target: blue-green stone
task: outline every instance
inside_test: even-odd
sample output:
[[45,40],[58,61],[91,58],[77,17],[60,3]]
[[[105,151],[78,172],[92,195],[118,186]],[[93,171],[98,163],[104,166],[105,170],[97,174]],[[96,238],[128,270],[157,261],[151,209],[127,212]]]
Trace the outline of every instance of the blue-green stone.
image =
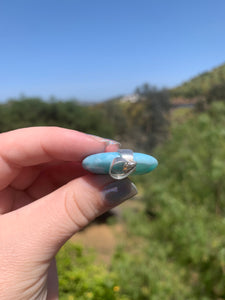
[[[109,169],[112,162],[116,157],[120,157],[120,154],[117,152],[105,152],[103,153],[99,153],[91,155],[87,157],[83,160],[82,165],[85,169],[93,173],[98,174],[107,174],[109,173]],[[140,153],[133,153],[133,157],[135,162],[137,162],[136,169],[132,174],[145,174],[153,170],[157,167],[158,163],[158,161],[153,157],[149,155]]]

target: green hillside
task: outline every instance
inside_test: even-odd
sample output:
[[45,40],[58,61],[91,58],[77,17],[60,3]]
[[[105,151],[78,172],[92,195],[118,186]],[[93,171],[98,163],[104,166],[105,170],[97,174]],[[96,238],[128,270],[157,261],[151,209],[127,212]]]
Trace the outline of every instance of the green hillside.
[[[206,112],[192,114],[185,122],[175,124],[170,133],[170,138],[162,145],[155,149],[154,154],[159,161],[159,166],[155,171],[145,176],[133,176],[133,180],[138,187],[139,195],[122,206],[120,217],[110,219],[108,226],[117,236],[117,245],[107,265],[94,257],[92,252],[81,245],[66,244],[57,257],[59,276],[60,299],[65,300],[75,299],[86,300],[186,300],[220,300],[225,299],[225,246],[224,237],[225,191],[224,179],[225,141],[224,137],[225,117],[225,102],[213,102]],[[116,226],[120,226],[121,231],[116,231]]]
[[190,80],[185,82],[177,87],[171,90],[171,95],[174,97],[179,97],[190,98],[202,96],[206,96],[210,91],[210,90],[216,86],[218,86],[225,85],[225,64],[222,65],[212,70],[213,71],[208,71],[201,74],[195,77]]
[[[202,95],[208,100],[203,110],[182,107],[171,110],[170,99],[167,90],[155,88],[146,84],[138,89],[139,100],[135,102],[123,101],[116,99],[93,105],[84,105],[74,100],[68,101],[44,101],[38,98],[28,98],[12,99],[5,103],[0,103],[0,133],[17,128],[33,126],[60,126],[118,140],[122,143],[122,147],[154,155],[159,160],[159,166],[155,171],[144,176],[133,176],[132,179],[138,187],[139,193],[135,198],[122,205],[116,212],[115,216],[108,219],[108,224],[94,223],[99,234],[91,239],[100,244],[102,253],[107,254],[107,263],[97,255],[100,248],[93,250],[93,245],[77,244],[72,240],[62,248],[57,256],[57,266],[59,274],[59,293],[62,300],[174,300],[220,300],[225,299],[225,243],[224,239],[225,211],[225,164],[225,65],[201,75],[185,85],[193,91],[195,86],[197,96]],[[98,231],[101,225],[115,235],[109,252],[104,246],[108,242]],[[184,101],[184,84],[179,89]],[[203,86],[209,88],[204,91]]]
[[121,102],[119,98],[101,103],[89,105],[85,105],[74,100],[62,101],[56,100],[44,101],[39,98],[28,98],[12,99],[5,103],[0,103],[0,133],[19,128],[33,126],[57,126],[74,129],[88,133],[118,140],[123,143],[123,147],[134,149],[141,151],[149,151],[166,139],[168,131],[168,112],[170,107],[169,102],[169,95],[166,91],[153,89],[145,85],[145,89],[140,90],[140,97],[144,95],[144,99],[135,103],[125,102]]

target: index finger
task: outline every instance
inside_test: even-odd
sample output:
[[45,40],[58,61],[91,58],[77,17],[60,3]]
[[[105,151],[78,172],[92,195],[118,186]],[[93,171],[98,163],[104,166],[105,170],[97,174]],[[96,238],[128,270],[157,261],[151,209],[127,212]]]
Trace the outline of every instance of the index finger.
[[32,127],[28,128],[20,129],[0,134],[0,180],[4,182],[6,177],[14,178],[13,174],[22,167],[32,166],[54,160],[71,161],[80,161],[85,157],[93,153],[104,152],[110,141],[99,137],[94,137],[84,133],[73,130],[57,127]]

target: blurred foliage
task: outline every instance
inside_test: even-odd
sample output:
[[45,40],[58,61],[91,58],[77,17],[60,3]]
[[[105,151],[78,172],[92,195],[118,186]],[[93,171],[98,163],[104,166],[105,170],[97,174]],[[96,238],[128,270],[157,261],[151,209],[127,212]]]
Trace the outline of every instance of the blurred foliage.
[[[136,177],[136,184],[141,187],[143,204],[142,209],[127,208],[123,214],[123,221],[126,229],[125,236],[116,251],[109,266],[96,265],[90,253],[88,255],[75,249],[69,250],[65,248],[60,253],[59,269],[60,279],[60,288],[62,299],[88,299],[92,299],[167,300],[182,299],[198,300],[225,299],[225,242],[224,238],[225,220],[225,170],[224,166],[225,156],[225,104],[221,102],[214,102],[205,113],[198,114],[193,112],[189,113],[186,121],[176,122],[172,128],[169,140],[155,150],[156,156],[159,160],[159,166],[154,172],[142,177]],[[69,255],[70,268],[66,261]],[[96,289],[102,292],[97,294]],[[72,294],[71,298],[65,297]]]
[[[93,105],[83,105],[76,101],[51,101],[45,102],[38,98],[11,100],[0,105],[0,132],[28,126],[59,126],[78,130],[122,141],[136,150],[153,150],[160,163],[158,167],[152,174],[133,178],[138,185],[143,204],[142,209],[126,209],[122,217],[126,231],[123,241],[118,247],[108,267],[96,262],[93,251],[68,243],[62,248],[57,256],[60,290],[60,299],[127,300],[170,300],[183,299],[198,300],[225,299],[225,243],[224,239],[225,225],[225,107],[224,86],[222,82],[224,66],[215,71],[219,74],[211,85],[209,80],[210,74],[201,75],[204,85],[199,84],[197,93],[203,92],[208,102],[202,113],[188,109],[177,110],[172,113],[172,126],[169,127],[169,102],[168,91],[145,85],[135,91],[139,96],[139,101],[132,103],[128,101],[124,102],[119,99]],[[193,83],[193,92],[197,89]]]
[[85,251],[81,245],[75,245],[71,243],[65,244],[57,255],[57,266],[59,275],[60,299],[71,300],[75,299],[84,300],[90,299],[95,300],[103,299],[106,300],[129,300],[125,297],[119,297],[119,292],[120,288],[118,284],[118,278],[117,274],[113,272],[109,273],[104,267],[94,263],[93,251]]
[[141,129],[146,132],[149,137],[148,144],[146,148],[147,150],[151,150],[157,145],[165,140],[167,136],[169,127],[169,122],[168,113],[170,109],[170,105],[169,94],[167,90],[165,89],[158,90],[156,87],[148,85],[149,84],[145,84],[137,89],[135,93],[139,94],[144,104],[144,109],[142,115],[140,118],[142,121],[141,125]]
[[[225,173],[224,163],[225,159],[225,104],[222,102],[214,102],[207,112],[198,115],[194,113],[187,121],[172,128],[171,138],[164,144],[162,150],[157,150],[157,154],[162,162],[158,169],[155,172],[154,179],[159,172],[159,177],[166,178],[163,182],[163,187],[170,190],[174,196],[180,197],[189,204],[202,205],[212,212],[222,215],[225,211],[225,187],[224,183]],[[154,187],[150,190],[154,191]]]
[[168,133],[170,101],[168,91],[164,89],[157,89],[156,87],[145,84],[135,91],[138,96],[138,101],[133,103],[128,101],[124,102],[119,99],[102,103],[98,105],[99,109],[103,112],[108,120],[112,123],[115,130],[115,138],[123,141],[126,145],[126,147],[134,148],[139,151],[150,151],[157,145],[163,142],[166,138]]
[[206,99],[208,103],[211,103],[215,101],[224,101],[225,103],[225,83],[221,84],[219,84],[212,87],[208,92],[206,96],[207,96],[207,99]]
[[[146,206],[146,214],[149,218],[149,227],[147,224],[139,226],[142,231],[138,232],[138,226],[132,226],[136,234],[140,234],[150,241],[149,248],[152,241],[156,240],[167,249],[167,260],[172,261],[185,270],[186,283],[192,287],[191,299],[225,299],[225,243],[224,239],[225,213],[225,170],[224,166],[225,156],[225,103],[214,102],[208,111],[199,115],[195,115],[187,121],[174,128],[170,139],[162,148],[157,150],[160,164],[148,183],[152,189],[146,189],[144,198]],[[144,229],[152,227],[149,231]]]
[[[89,133],[112,137],[114,133],[114,129],[110,123],[107,124],[107,121],[104,117],[103,113],[101,112],[93,106],[88,106],[82,105],[76,101],[53,101],[45,102],[38,98],[22,98],[18,100],[11,100],[0,105],[0,131],[2,132],[24,127],[35,126],[59,126],[78,130]],[[108,126],[102,126],[102,123],[106,123]]]
[[213,70],[209,72],[205,72],[184,83],[176,88],[172,89],[170,94],[174,97],[178,97],[191,98],[201,96],[207,96],[207,95],[211,89],[215,86],[220,86],[225,85],[225,64],[221,65],[223,66],[218,67]]
[[38,98],[21,98],[17,100],[12,99],[5,103],[0,104],[0,132],[3,132],[19,128],[33,126],[57,126],[74,129],[88,133],[119,140],[124,142],[131,147],[148,151],[166,138],[168,118],[166,114],[169,108],[169,98],[165,91],[157,90],[158,91],[149,89],[142,92],[143,99],[135,103],[128,102],[124,103],[119,99],[111,101],[107,101],[99,104],[85,105],[74,100],[68,101],[63,101],[51,100],[46,102]]

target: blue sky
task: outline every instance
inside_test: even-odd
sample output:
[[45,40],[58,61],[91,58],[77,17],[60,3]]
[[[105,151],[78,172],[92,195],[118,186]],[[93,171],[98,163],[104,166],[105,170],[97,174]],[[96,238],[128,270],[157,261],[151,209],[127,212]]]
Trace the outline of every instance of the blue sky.
[[159,86],[173,87],[204,71],[217,66],[225,62],[225,0],[191,0],[187,1],[175,0],[63,0],[0,0],[0,101],[6,100],[11,97],[18,97],[22,94],[29,96],[40,96],[46,99],[51,96],[66,99],[73,97],[90,101],[101,100],[122,94],[132,93],[136,87],[146,82]]

